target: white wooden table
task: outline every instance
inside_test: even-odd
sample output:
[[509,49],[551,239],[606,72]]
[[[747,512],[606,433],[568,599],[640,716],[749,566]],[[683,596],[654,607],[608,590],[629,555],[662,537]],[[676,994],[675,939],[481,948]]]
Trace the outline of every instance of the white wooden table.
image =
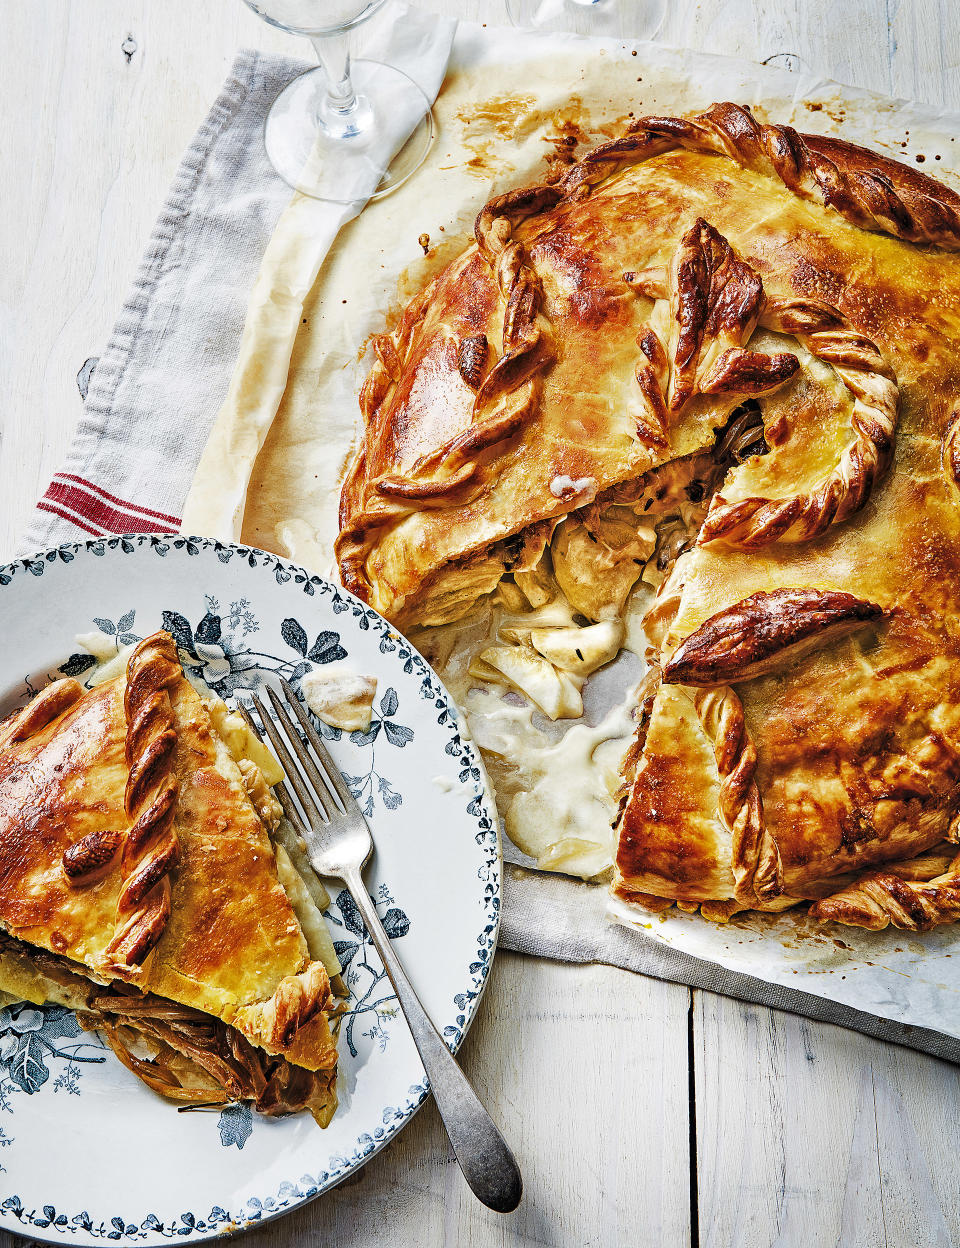
[[[518,1212],[502,1219],[479,1208],[466,1193],[432,1105],[351,1184],[248,1237],[248,1244],[367,1246],[619,1245],[855,1246],[915,1248],[960,1244],[960,1072],[951,1066],[835,1028],[601,966],[573,967],[500,953],[478,1022],[464,1047],[465,1066],[517,1149],[525,1175],[526,1196]],[[4,44],[0,86],[0,171],[4,224],[0,237],[0,559],[12,553],[25,516],[61,459],[80,406],[75,378],[84,361],[102,348],[176,164],[242,44],[304,55],[307,47],[260,22],[236,0],[27,0],[0,0]],[[806,64],[844,82],[960,108],[960,8],[951,0],[771,0],[673,1],[660,39],[718,53]],[[501,0],[425,0],[431,8],[481,20],[502,21]]]

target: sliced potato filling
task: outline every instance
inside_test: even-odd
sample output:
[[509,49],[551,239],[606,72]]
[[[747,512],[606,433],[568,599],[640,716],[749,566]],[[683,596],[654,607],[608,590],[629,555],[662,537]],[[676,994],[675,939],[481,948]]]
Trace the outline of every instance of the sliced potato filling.
[[713,450],[668,463],[643,478],[612,489],[549,526],[542,525],[463,561],[452,573],[452,590],[439,573],[422,603],[412,608],[418,628],[408,630],[451,690],[485,759],[510,840],[542,868],[595,879],[608,871],[614,858],[614,832],[625,756],[635,748],[650,690],[657,685],[659,651],[678,607],[688,549],[693,545],[713,494],[731,465],[766,451],[759,406],[750,401],[732,415]]
[[265,784],[272,787],[284,778],[284,771],[271,752],[249,727],[242,715],[238,712],[230,709],[222,699],[211,693],[205,701],[214,729],[236,762],[246,760],[257,767]]
[[[696,530],[683,515],[683,504],[689,504],[689,483],[705,465],[693,459],[687,463],[685,488],[679,488],[684,476],[672,464],[668,482],[657,477],[646,491],[628,487],[626,496],[597,501],[560,520],[534,567],[503,573],[490,600],[494,621],[487,644],[475,650],[468,666],[469,675],[488,684],[506,686],[524,697],[552,721],[582,718],[584,711],[582,693],[587,677],[617,658],[626,640],[625,607],[638,581],[656,585],[660,575],[651,567],[668,547],[670,567]],[[702,498],[705,491],[700,486],[691,493]]]

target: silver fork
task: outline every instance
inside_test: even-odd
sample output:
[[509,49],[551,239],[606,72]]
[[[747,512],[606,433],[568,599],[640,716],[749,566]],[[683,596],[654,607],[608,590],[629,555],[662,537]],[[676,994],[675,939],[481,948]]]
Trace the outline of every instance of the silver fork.
[[[281,679],[286,704],[269,685],[266,691],[280,724],[275,723],[256,694],[251,695],[262,724],[283,765],[287,777],[307,818],[306,827],[283,784],[277,786],[277,795],[298,832],[304,837],[311,866],[319,875],[342,879],[353,897],[398,998],[430,1082],[436,1103],[465,1180],[479,1200],[494,1211],[508,1213],[518,1206],[522,1192],[522,1179],[514,1156],[431,1021],[407,977],[363,883],[361,871],[373,853],[372,835],[358,806],[292,687]],[[292,709],[313,753],[304,744],[289,714]]]

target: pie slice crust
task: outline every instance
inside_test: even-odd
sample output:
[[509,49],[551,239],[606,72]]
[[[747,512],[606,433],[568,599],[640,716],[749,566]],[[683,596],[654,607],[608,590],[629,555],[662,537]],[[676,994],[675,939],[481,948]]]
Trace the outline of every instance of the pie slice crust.
[[172,638],[159,632],[135,646],[122,675],[86,690],[70,678],[52,683],[0,729],[0,988],[23,996],[60,999],[80,1010],[82,1022],[102,1027],[121,1057],[152,1086],[179,1099],[248,1097],[270,1113],[308,1105],[319,1119],[328,1119],[335,1105],[336,1047],[330,1024],[336,1012],[326,968],[313,958],[290,899],[280,882],[274,846],[248,791],[258,789],[248,765],[246,779],[215,728],[209,706],[185,677]]

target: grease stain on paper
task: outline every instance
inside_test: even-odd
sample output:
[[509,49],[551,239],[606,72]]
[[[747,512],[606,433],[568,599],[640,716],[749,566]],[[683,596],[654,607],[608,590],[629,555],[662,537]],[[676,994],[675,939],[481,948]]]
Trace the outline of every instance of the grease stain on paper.
[[598,137],[613,137],[622,131],[623,125],[615,122],[592,128],[590,114],[579,95],[573,95],[560,107],[546,109],[538,106],[533,95],[497,95],[460,109],[454,116],[461,126],[460,140],[470,157],[463,166],[468,172],[481,176],[509,171],[516,167],[506,159],[512,145],[523,142],[539,131],[543,131],[543,141],[553,149],[544,154],[549,181],[555,181],[564,167],[575,162],[578,147],[595,143]]

